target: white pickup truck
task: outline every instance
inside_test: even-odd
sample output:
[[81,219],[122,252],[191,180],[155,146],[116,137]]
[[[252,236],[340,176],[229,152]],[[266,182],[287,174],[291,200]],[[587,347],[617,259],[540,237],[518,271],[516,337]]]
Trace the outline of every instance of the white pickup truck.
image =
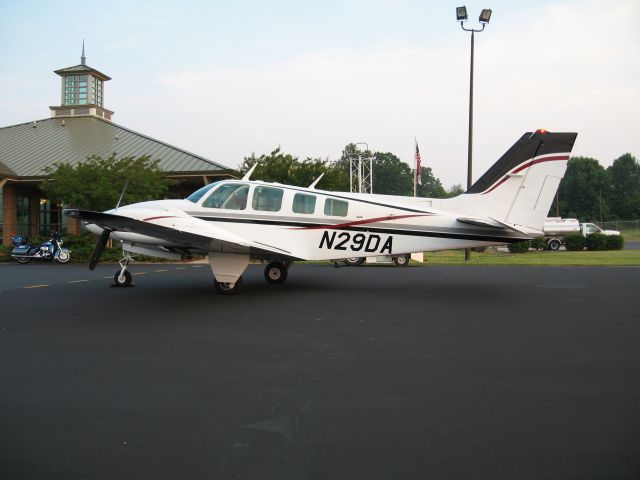
[[581,223],[575,218],[550,217],[545,220],[543,228],[545,245],[545,248],[549,250],[558,250],[561,245],[565,243],[564,239],[565,235],[573,233],[581,233],[585,236],[594,233],[600,233],[606,235],[620,235],[620,232],[615,230],[604,230],[592,223]]

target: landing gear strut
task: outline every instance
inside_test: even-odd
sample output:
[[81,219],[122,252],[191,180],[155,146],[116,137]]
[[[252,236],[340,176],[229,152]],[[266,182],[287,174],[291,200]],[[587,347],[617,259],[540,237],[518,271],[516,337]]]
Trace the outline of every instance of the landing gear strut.
[[131,273],[127,269],[128,265],[132,258],[129,252],[123,251],[124,256],[119,262],[121,268],[115,273],[113,281],[113,287],[128,287],[133,286]]

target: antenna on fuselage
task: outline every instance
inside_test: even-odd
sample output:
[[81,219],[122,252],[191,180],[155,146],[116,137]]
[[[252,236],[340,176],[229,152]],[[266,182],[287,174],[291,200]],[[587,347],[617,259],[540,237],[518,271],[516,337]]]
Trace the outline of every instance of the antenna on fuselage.
[[324,176],[324,172],[322,172],[312,183],[308,188],[311,189],[315,189],[315,187],[322,178]]
[[251,175],[257,166],[259,164],[256,162],[249,170],[244,176],[242,179],[243,181],[247,181],[249,180]]
[[122,201],[128,185],[130,179],[128,177],[126,180],[122,191],[116,206],[115,209],[116,211],[120,206]]

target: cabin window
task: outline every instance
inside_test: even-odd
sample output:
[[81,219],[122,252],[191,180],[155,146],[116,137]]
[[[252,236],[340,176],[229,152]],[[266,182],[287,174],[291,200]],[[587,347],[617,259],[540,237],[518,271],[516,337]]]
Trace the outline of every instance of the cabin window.
[[327,198],[325,202],[324,209],[324,214],[330,216],[347,216],[348,208],[348,202],[331,198]]
[[283,189],[264,186],[259,186],[255,188],[252,201],[252,206],[254,210],[261,211],[267,211],[276,212],[280,210],[282,205]]
[[294,213],[309,214],[313,214],[315,210],[316,197],[315,195],[311,195],[296,193],[293,200],[293,204],[292,209]]
[[218,185],[218,181],[205,186],[192,193],[192,194],[187,197],[187,200],[192,201],[190,202],[196,203],[207,193],[214,187]]
[[242,210],[246,209],[249,186],[241,184],[223,184],[210,195],[203,203],[203,207],[228,209],[237,210]]

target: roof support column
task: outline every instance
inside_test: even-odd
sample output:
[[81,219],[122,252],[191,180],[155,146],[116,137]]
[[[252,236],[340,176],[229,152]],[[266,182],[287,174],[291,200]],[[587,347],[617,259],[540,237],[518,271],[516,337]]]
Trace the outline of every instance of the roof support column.
[[3,218],[2,241],[4,245],[11,245],[11,237],[17,233],[17,193],[13,185],[7,182],[2,185],[3,207]]

